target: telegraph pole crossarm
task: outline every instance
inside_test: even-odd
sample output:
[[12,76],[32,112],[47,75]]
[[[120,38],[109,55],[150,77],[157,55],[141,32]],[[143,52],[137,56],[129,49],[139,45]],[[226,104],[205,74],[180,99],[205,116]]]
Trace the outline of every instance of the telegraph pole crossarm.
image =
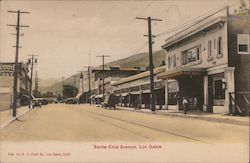
[[155,111],[155,104],[156,106],[155,102],[156,98],[155,100],[154,82],[154,75],[153,71],[154,67],[153,63],[153,59],[152,44],[155,42],[152,42],[152,37],[157,37],[153,35],[152,36],[151,27],[151,22],[154,21],[163,21],[160,19],[153,18],[149,17],[145,18],[140,17],[136,17],[136,19],[145,20],[149,21],[148,22],[148,35],[143,35],[148,37],[149,51],[149,62],[150,78],[150,86],[151,94],[150,98],[151,108],[152,111]]

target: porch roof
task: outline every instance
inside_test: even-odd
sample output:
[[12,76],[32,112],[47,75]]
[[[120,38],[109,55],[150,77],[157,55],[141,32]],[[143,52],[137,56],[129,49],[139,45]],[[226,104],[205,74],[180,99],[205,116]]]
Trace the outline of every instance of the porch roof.
[[194,76],[198,76],[205,75],[206,69],[204,68],[187,67],[182,67],[184,68],[173,69],[175,70],[166,71],[158,75],[157,78],[160,79],[166,80],[167,79],[175,79],[179,77]]

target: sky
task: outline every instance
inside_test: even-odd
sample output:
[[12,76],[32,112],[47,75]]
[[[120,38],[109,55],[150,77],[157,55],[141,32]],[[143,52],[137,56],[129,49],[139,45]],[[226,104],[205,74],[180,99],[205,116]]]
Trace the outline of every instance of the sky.
[[[84,66],[95,66],[103,64],[101,58],[95,57],[98,55],[109,55],[110,57],[106,58],[104,62],[109,62],[129,56],[138,53],[148,51],[147,38],[142,35],[147,34],[147,21],[135,19],[138,17],[150,17],[164,20],[160,22],[152,22],[152,33],[155,35],[163,33],[194,18],[230,4],[238,5],[240,0],[178,0],[138,1],[130,0],[110,1],[64,0],[2,0],[0,3],[0,62],[14,62],[15,56],[15,48],[11,47],[15,45],[15,36],[10,34],[16,31],[14,27],[10,27],[5,24],[16,24],[16,14],[7,13],[8,10],[18,10],[31,12],[28,14],[22,14],[20,19],[22,25],[29,25],[29,28],[22,28],[21,31],[25,36],[20,37],[20,46],[22,46],[19,52],[19,61],[26,62],[31,54],[38,55],[38,64],[34,67],[38,72],[38,76],[43,79],[68,77],[75,74],[79,71],[84,70]],[[160,50],[165,41],[172,33],[167,33],[155,38],[154,41],[153,50]]]

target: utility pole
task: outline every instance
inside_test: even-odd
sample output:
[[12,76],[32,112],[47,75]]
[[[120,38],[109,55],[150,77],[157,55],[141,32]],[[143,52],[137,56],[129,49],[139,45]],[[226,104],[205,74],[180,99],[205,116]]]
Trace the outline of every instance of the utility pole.
[[64,99],[63,95],[63,91],[64,87],[63,88],[64,82],[64,78],[63,76],[61,80],[62,88],[62,99]]
[[152,37],[156,37],[154,36],[152,36],[151,27],[151,22],[154,21],[163,21],[160,19],[153,19],[150,17],[144,18],[136,17],[136,19],[147,20],[148,22],[148,35],[144,35],[144,36],[148,36],[149,52],[149,62],[150,78],[150,84],[151,94],[150,98],[151,108],[152,111],[155,111],[155,99],[154,82],[154,76],[153,71],[154,67],[153,63],[152,46],[153,42],[152,41]]
[[39,82],[38,79],[37,72],[36,70],[35,77],[35,83],[34,96],[37,96],[35,95],[39,96],[38,86]]
[[77,88],[76,79],[76,77],[78,76],[74,75],[74,87]]
[[7,26],[14,26],[16,29],[16,33],[12,35],[16,35],[16,45],[14,46],[16,49],[15,56],[15,60],[14,77],[14,85],[13,90],[14,88],[13,101],[13,117],[16,117],[16,111],[17,95],[17,84],[18,68],[18,60],[19,52],[19,48],[22,48],[19,45],[19,36],[23,36],[23,34],[20,35],[20,27],[30,27],[27,25],[20,25],[20,14],[29,14],[29,12],[23,12],[19,10],[15,11],[7,11],[10,13],[17,13],[17,24],[7,24]]
[[32,100],[31,101],[32,97],[32,90],[33,76],[33,70],[34,62],[36,65],[37,61],[37,58],[34,58],[38,56],[38,55],[31,54],[33,55],[28,55],[32,57],[28,59],[28,63],[31,64],[31,79],[30,88],[29,92],[30,90],[29,95],[29,108],[31,108],[31,104]]
[[101,55],[99,56],[95,56],[98,57],[102,57],[102,67],[103,73],[102,77],[103,89],[103,96],[104,94],[104,79],[105,75],[103,74],[105,74],[104,69],[104,64],[105,62],[104,61],[105,57],[111,57],[108,55]]
[[77,94],[77,86],[76,81],[77,75],[74,75],[74,87],[73,96],[75,97]]
[[91,71],[90,73],[91,69],[91,66],[86,66],[85,68],[89,69],[88,70],[88,77],[89,91],[89,103],[91,106],[91,102],[90,98],[92,94],[91,89]]
[[[81,75],[80,73],[81,85],[82,93],[84,93],[83,79],[83,71],[80,71]],[[80,85],[80,84],[79,83],[79,85]]]

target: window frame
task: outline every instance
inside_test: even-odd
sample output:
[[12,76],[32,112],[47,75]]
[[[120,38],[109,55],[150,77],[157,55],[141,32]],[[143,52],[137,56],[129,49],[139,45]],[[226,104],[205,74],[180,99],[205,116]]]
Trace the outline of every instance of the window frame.
[[222,38],[220,35],[217,40],[217,58],[221,58],[223,55],[223,43]]
[[[237,53],[240,54],[250,54],[250,49],[249,44],[250,46],[250,42],[249,38],[250,40],[249,34],[237,34]],[[247,37],[247,43],[245,44],[240,44],[239,42],[239,38],[244,36]],[[241,45],[247,45],[247,52],[241,51],[240,50],[239,46]]]
[[210,39],[207,43],[207,60],[209,61],[213,60],[212,51],[212,42]]
[[176,67],[176,55],[174,53],[173,58],[173,67]]
[[[201,63],[201,55],[200,57],[201,51],[201,45],[199,44],[200,45],[192,46],[194,47],[188,49],[181,52],[181,65],[183,66],[188,65],[197,64]],[[190,62],[190,57],[189,59],[190,53],[188,53],[192,50],[194,50],[195,48],[196,53],[198,53],[195,58],[196,58],[195,60]]]

